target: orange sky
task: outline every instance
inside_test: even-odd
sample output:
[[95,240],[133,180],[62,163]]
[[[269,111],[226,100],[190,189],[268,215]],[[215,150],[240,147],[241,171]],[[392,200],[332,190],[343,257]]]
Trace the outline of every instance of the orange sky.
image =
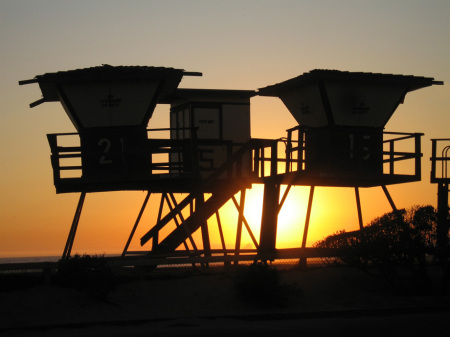
[[[436,186],[429,184],[431,138],[450,138],[450,65],[450,46],[448,42],[450,3],[446,1],[340,1],[338,7],[335,1],[151,1],[139,2],[117,1],[0,1],[0,42],[2,46],[0,88],[1,101],[0,128],[1,169],[0,182],[0,256],[57,255],[62,253],[78,198],[77,194],[55,195],[46,134],[75,131],[59,103],[47,103],[30,110],[28,104],[40,98],[41,94],[37,85],[18,86],[18,82],[43,73],[96,66],[103,64],[163,66],[203,72],[203,77],[184,78],[179,87],[198,88],[255,89],[283,81],[314,69],[331,69],[402,74],[432,77],[448,84],[424,89],[409,94],[387,125],[386,131],[424,132],[423,143],[422,182],[388,187],[397,207],[407,207],[417,204],[436,204]],[[144,191],[88,194],[73,251],[83,253],[114,253],[122,250],[145,195]],[[357,229],[356,205],[353,188],[318,188],[315,193],[308,244],[340,229]],[[285,136],[285,129],[295,126],[295,120],[277,98],[256,97],[251,100],[252,136],[256,138],[279,138]],[[301,242],[308,189],[304,187],[294,187],[280,216],[279,247],[284,243]],[[364,223],[391,209],[380,187],[361,190]],[[151,206],[144,215],[142,228],[138,229],[133,247],[138,249],[138,239],[153,223],[159,196],[151,196]],[[168,106],[157,107],[149,128],[168,127]],[[235,220],[229,220],[230,245],[234,244]],[[258,231],[258,217],[249,213],[249,223]],[[256,200],[261,197],[256,186],[252,198]],[[250,210],[259,206],[249,198]]]

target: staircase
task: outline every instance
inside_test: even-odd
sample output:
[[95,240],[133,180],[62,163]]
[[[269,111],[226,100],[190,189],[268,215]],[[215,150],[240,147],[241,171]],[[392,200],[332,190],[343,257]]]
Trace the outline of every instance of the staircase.
[[[254,172],[242,172],[242,161],[248,153],[252,151],[254,147],[254,143],[250,141],[235,152],[223,165],[212,173],[207,179],[200,181],[197,188],[188,195],[169,212],[168,214],[158,221],[154,227],[141,237],[141,246],[145,245],[150,239],[153,239],[153,244],[152,253],[163,254],[167,254],[174,251],[187,240],[191,238],[192,234],[196,231],[217,211],[240,190],[250,187],[255,177]],[[186,207],[192,205],[193,201],[203,197],[204,191],[208,191],[211,195],[205,202],[196,202],[196,207],[187,218],[183,219],[179,225],[176,219]],[[157,244],[158,233],[172,220],[177,222],[177,227],[167,237]]]

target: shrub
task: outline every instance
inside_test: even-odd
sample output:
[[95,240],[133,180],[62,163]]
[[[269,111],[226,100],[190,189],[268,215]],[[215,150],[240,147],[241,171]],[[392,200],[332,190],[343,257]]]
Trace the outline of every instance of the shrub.
[[263,262],[256,262],[251,265],[243,267],[239,272],[235,280],[235,289],[239,298],[245,302],[254,305],[266,307],[277,306],[286,306],[288,303],[289,297],[295,297],[298,291],[291,286],[282,284],[278,270]]
[[434,256],[436,251],[436,210],[431,206],[415,206],[410,209],[387,213],[375,219],[360,231],[348,232],[342,231],[330,236],[316,243],[314,247],[323,248],[336,248],[336,256],[335,260],[327,259],[326,261],[359,268],[370,273],[374,272],[384,277],[390,282],[398,285],[405,286],[405,279],[413,280],[416,287],[425,288],[429,285],[429,281],[426,268],[428,258]]
[[59,261],[56,276],[56,282],[60,285],[88,292],[91,295],[99,297],[104,297],[115,288],[115,281],[113,272],[107,264],[106,259],[102,256],[77,255],[77,254],[73,256]]

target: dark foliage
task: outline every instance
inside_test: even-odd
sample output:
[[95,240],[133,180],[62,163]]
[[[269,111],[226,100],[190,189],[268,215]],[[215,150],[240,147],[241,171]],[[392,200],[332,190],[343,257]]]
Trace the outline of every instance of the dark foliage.
[[249,266],[243,267],[239,272],[235,280],[235,289],[237,294],[240,299],[247,303],[261,307],[284,306],[288,305],[289,298],[298,297],[300,291],[292,286],[281,283],[280,276],[278,270],[263,262],[257,262]]
[[21,290],[39,285],[44,284],[44,278],[41,272],[30,273],[30,272],[19,272],[15,273],[0,273],[0,292],[6,292],[10,291]]
[[367,272],[385,277],[391,283],[400,287],[404,290],[425,291],[429,288],[430,284],[427,272],[427,263],[435,258],[436,250],[436,210],[431,206],[415,206],[409,209],[384,214],[359,231],[349,232],[342,231],[328,237],[316,243],[314,247],[323,248],[336,248],[336,258],[329,258],[325,261],[359,268]]
[[64,260],[59,260],[56,276],[56,283],[68,287],[88,292],[91,295],[98,297],[104,297],[111,291],[115,289],[115,280],[113,272],[107,264],[106,260],[103,256],[75,255]]

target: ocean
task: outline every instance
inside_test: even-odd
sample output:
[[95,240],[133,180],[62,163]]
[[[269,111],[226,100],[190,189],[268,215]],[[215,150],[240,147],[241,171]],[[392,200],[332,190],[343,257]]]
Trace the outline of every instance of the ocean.
[[[40,256],[18,257],[0,257],[0,264],[17,263],[22,263],[43,262],[56,262],[60,260],[62,256],[62,253],[61,255],[45,256]],[[91,256],[100,255],[107,257],[112,256],[117,256],[121,254],[94,254]]]
[[0,264],[17,263],[21,263],[40,262],[57,262],[60,258],[61,260],[61,256],[36,256],[34,257],[6,257],[0,258]]

